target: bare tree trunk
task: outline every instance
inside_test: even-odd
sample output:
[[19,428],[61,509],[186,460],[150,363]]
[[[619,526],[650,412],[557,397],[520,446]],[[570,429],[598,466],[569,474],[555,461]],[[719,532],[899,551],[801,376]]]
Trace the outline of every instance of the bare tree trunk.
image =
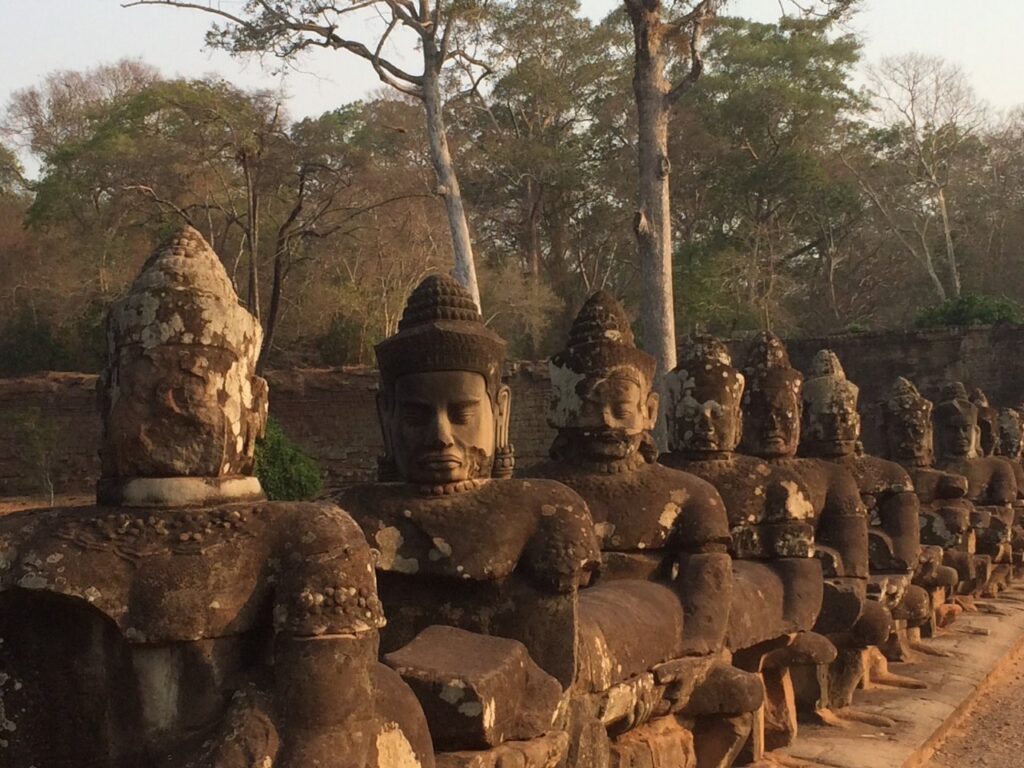
[[635,70],[633,84],[638,113],[638,166],[639,174],[638,205],[634,225],[639,251],[644,301],[641,313],[644,348],[658,360],[658,377],[675,367],[676,359],[669,186],[668,129],[669,110],[668,85],[664,75],[665,57],[662,47],[665,29],[661,17],[660,2],[627,2],[635,37]]
[[263,344],[257,364],[256,373],[262,374],[271,350],[280,314],[281,300],[283,293],[283,284],[285,276],[285,260],[289,246],[285,238],[279,237],[276,245],[270,301]]
[[936,195],[942,219],[948,266],[950,273],[954,297],[959,297],[961,293],[961,283],[951,226],[946,199],[943,188],[939,186],[936,191]]
[[469,228],[460,187],[448,143],[440,90],[438,56],[435,45],[432,40],[423,40],[424,58],[423,95],[426,117],[426,128],[430,154],[438,182],[438,191],[444,199],[452,240],[455,265],[453,275],[470,293],[477,306],[481,306],[479,289]]
[[255,177],[248,158],[243,158],[243,165],[247,197],[247,225],[245,229],[245,237],[248,248],[249,267],[248,274],[247,308],[259,321],[261,317],[259,283],[258,256],[259,221],[259,202]]

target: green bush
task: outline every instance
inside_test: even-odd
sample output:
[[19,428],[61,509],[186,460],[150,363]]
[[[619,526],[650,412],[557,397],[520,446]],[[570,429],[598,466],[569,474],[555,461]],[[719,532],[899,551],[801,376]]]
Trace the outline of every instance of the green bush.
[[975,294],[964,294],[959,297],[923,309],[915,317],[915,326],[922,328],[931,328],[957,326],[988,325],[1004,322],[1017,323],[1021,321],[1021,307],[1016,303],[1004,298]]
[[271,418],[268,423],[265,437],[257,443],[255,458],[256,474],[270,500],[307,500],[316,496],[322,488],[322,478],[319,464],[290,441],[278,423]]
[[72,357],[64,343],[58,339],[52,326],[47,322],[36,317],[27,309],[23,309],[0,333],[0,376],[19,376],[45,370],[75,370]]

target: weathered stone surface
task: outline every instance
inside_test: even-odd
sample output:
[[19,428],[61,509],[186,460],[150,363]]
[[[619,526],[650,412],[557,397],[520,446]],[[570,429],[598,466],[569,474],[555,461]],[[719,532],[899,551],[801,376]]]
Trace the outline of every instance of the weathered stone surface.
[[193,230],[185,230],[156,253],[111,320],[112,356],[101,400],[106,427],[100,506],[30,510],[0,518],[0,702],[5,736],[0,742],[0,763],[13,766],[130,768],[141,765],[287,766],[329,764],[347,768],[431,766],[434,757],[423,715],[410,690],[377,662],[378,628],[385,622],[376,593],[370,548],[353,519],[332,504],[266,502],[251,471],[252,444],[265,419],[265,392],[252,374],[258,352],[258,324],[241,309],[215,256]]
[[431,626],[420,633],[410,644],[384,656],[386,663],[398,672],[414,691],[422,704],[436,748],[445,751],[484,749],[497,746],[505,741],[533,739],[552,729],[558,714],[562,691],[558,681],[539,668],[520,642],[442,626]]
[[188,226],[152,255],[124,299],[111,309],[108,324],[110,364],[99,385],[100,406],[105,425],[102,442],[102,489],[128,478],[189,476],[212,478],[251,474],[255,443],[266,423],[267,383],[255,375],[255,359],[263,337],[260,325],[239,303],[222,263],[198,233]]

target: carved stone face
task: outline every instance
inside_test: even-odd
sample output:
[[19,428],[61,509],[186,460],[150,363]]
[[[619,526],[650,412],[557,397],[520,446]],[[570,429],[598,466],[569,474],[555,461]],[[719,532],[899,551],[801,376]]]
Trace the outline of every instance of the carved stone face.
[[510,395],[508,388],[502,385],[493,403],[482,375],[464,371],[432,371],[401,376],[395,381],[393,393],[381,401],[382,418],[389,454],[393,457],[400,477],[407,482],[428,485],[440,485],[490,476],[498,433],[507,433]]
[[670,425],[674,449],[695,454],[714,454],[734,451],[742,435],[741,386],[737,388],[703,386],[699,384],[688,386],[684,384],[676,402]]
[[99,394],[105,419],[103,461],[105,477],[153,477],[186,476],[214,477],[247,474],[252,471],[255,443],[265,430],[267,411],[267,382],[252,373],[253,361],[239,359],[229,350],[185,345],[156,347],[146,351],[138,347],[120,349],[100,383]]
[[838,397],[829,400],[825,407],[808,408],[807,431],[804,438],[810,451],[816,456],[845,456],[854,454],[860,434],[861,419],[856,409],[856,404],[846,397]]
[[964,458],[973,458],[976,454],[980,433],[975,415],[968,411],[954,411],[936,419],[935,430],[936,445],[940,454],[944,457],[957,459]]
[[979,430],[979,438],[978,445],[980,456],[992,456],[997,452],[999,445],[998,411],[992,407],[979,408],[978,426]]
[[906,409],[898,415],[886,414],[884,426],[884,431],[890,457],[895,461],[916,466],[926,466],[931,464],[932,459],[934,435],[929,411]]
[[796,456],[800,435],[801,404],[799,387],[773,386],[762,391],[758,396],[749,398],[745,412],[744,438],[746,447],[749,453],[766,458],[783,458]]
[[612,461],[627,458],[638,451],[645,433],[653,428],[657,417],[658,395],[651,392],[649,385],[641,384],[642,378],[637,372],[624,372],[584,377],[575,387],[579,402],[577,407],[565,411],[567,418],[560,432],[568,438],[571,449],[584,459],[595,461]]
[[1022,426],[1021,416],[1018,411],[1008,408],[1000,408],[999,416],[1000,455],[1016,460],[1020,459],[1024,448],[1024,430]]

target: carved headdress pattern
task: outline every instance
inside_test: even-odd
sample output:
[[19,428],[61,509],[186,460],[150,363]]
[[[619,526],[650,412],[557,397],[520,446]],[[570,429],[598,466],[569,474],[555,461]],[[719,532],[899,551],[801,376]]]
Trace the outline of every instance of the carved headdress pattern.
[[959,381],[952,381],[944,385],[940,391],[940,399],[934,410],[936,420],[943,420],[954,415],[966,415],[969,419],[977,421],[978,408],[969,398],[964,384]]
[[859,387],[847,378],[838,356],[832,350],[822,349],[815,356],[812,362],[809,375],[803,385],[803,401],[806,411],[822,411],[830,409],[834,404],[843,403],[856,409],[859,393]]
[[803,375],[792,366],[788,353],[783,343],[775,334],[766,331],[760,333],[749,350],[744,371],[747,382],[747,391],[744,403],[751,402],[757,394],[775,389],[787,389],[798,393],[803,383]]
[[375,349],[383,385],[386,390],[393,388],[395,380],[403,375],[435,371],[469,371],[481,374],[486,381],[488,392],[492,398],[496,397],[500,384],[505,357],[506,341],[484,325],[483,319],[468,291],[452,278],[441,275],[431,275],[424,279],[409,297],[397,333],[378,344]]
[[646,378],[648,385],[653,379],[656,366],[655,358],[636,347],[634,335],[628,318],[621,304],[607,292],[602,290],[593,294],[585,303],[573,322],[567,347],[550,359],[553,368],[565,368],[577,374],[595,374],[623,367],[633,368]]

